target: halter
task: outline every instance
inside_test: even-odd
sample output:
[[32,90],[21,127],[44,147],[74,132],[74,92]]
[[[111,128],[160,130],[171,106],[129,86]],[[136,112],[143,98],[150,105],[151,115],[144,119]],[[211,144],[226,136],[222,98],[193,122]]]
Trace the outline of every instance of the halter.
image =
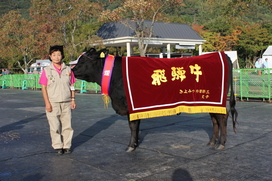
[[[101,83],[101,93],[103,96],[102,98],[104,102],[104,107],[107,108],[108,108],[109,100],[109,93],[110,83],[112,72],[112,71],[114,64],[115,56],[113,55],[107,55],[106,58],[104,52],[102,52],[101,51],[99,59],[100,57],[101,59],[105,58],[104,68],[103,69]],[[85,53],[87,52],[83,52],[75,61],[69,63],[72,64],[77,64],[78,60],[83,56],[91,60],[93,60]],[[101,62],[101,67],[102,65],[102,60]]]

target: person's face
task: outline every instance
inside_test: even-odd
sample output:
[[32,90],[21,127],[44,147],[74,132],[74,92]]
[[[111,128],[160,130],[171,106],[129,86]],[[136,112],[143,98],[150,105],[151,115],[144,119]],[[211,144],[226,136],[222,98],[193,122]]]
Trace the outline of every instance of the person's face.
[[52,62],[56,64],[60,64],[62,59],[62,55],[60,51],[54,51],[50,56],[49,54],[51,61],[52,59]]

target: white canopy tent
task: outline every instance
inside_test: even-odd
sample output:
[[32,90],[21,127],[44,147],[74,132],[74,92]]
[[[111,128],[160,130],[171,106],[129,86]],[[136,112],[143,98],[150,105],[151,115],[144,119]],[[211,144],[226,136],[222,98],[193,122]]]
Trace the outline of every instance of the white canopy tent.
[[268,47],[265,51],[262,56],[262,61],[264,62],[266,58],[268,59],[267,63],[268,61],[268,68],[272,68],[272,46],[268,46]]

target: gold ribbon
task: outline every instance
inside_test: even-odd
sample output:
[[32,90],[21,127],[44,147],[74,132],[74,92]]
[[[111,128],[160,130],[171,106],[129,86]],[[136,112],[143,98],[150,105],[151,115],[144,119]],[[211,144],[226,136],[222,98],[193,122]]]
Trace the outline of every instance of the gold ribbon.
[[108,105],[110,101],[110,97],[107,95],[103,95],[102,97],[104,104],[104,108],[106,108],[107,110],[108,106]]

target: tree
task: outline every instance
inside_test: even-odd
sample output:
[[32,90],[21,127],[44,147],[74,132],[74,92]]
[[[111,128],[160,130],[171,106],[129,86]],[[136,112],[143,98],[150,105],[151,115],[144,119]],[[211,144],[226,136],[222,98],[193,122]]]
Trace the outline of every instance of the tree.
[[228,35],[222,36],[218,33],[213,37],[209,40],[212,42],[214,49],[214,51],[231,51],[234,45],[237,45],[238,37],[241,33],[241,31],[239,30],[234,29],[232,33]]
[[[169,8],[175,8],[183,5],[183,0],[166,0],[168,1],[162,0],[123,0],[123,5],[119,7],[112,10],[106,10],[102,12],[100,17],[100,21],[120,21],[120,22],[134,31],[138,41],[138,45],[140,56],[145,56],[146,51],[151,38],[153,34],[153,29],[155,21],[163,21],[161,20],[167,21],[165,10]],[[145,20],[151,20],[151,25],[149,26],[146,25]]]
[[[94,43],[99,37],[93,36],[98,28],[99,24],[95,22],[93,17],[98,16],[99,12],[101,12],[102,8],[99,4],[95,3],[91,3],[87,0],[71,0],[64,3],[58,8],[63,10],[59,11],[60,20],[62,24],[62,31],[64,44],[69,51],[71,60],[75,59],[74,55],[82,53],[82,48]],[[90,25],[96,25],[96,28]],[[90,22],[92,20],[92,24]]]
[[29,17],[28,14],[29,14],[28,12],[28,8],[29,8],[31,4],[30,5],[30,0],[0,0],[0,14],[1,16],[8,13],[9,11],[14,10],[19,11],[22,16],[23,17],[27,19]]
[[31,18],[32,18],[35,23],[36,39],[38,43],[38,47],[42,53],[41,52],[41,57],[43,57],[47,56],[48,52],[48,47],[51,45],[58,44],[62,44],[61,34],[60,27],[59,23],[60,24],[56,11],[54,11],[54,5],[51,3],[54,1],[39,0],[41,1],[35,0],[31,0],[32,5],[30,9],[29,8]]
[[65,46],[65,49],[68,55],[66,59],[73,60],[80,54],[81,54],[85,47],[97,40],[97,37],[93,35],[98,28],[98,24],[93,17],[99,14],[98,12],[100,12],[102,7],[97,3],[92,3],[87,0],[57,0],[53,1],[43,0],[32,0],[31,15],[38,25],[38,35],[41,39],[39,40],[48,41],[40,44],[47,46],[46,51],[50,45],[57,44],[61,44]]
[[253,63],[256,58],[261,56],[264,49],[265,50],[266,49],[268,45],[272,43],[272,35],[268,33],[267,29],[261,27],[261,25],[257,23],[245,23],[244,25],[240,27],[241,33],[239,36],[238,46],[237,44],[236,49],[240,50],[240,52],[244,52],[242,54],[244,58],[247,63],[246,67],[248,68],[252,67]]
[[26,75],[27,69],[29,65],[34,59],[38,52],[36,47],[37,43],[35,40],[35,32],[33,28],[33,23],[21,17],[20,13],[17,11],[11,11],[2,17],[0,24],[1,24],[0,29],[0,39],[1,37],[0,46],[0,55],[2,58],[11,60],[9,63],[17,62],[19,66]]
[[[14,65],[18,65],[25,70],[27,66],[36,59],[48,58],[48,49],[50,45],[59,44],[65,45],[65,51],[66,57],[64,61],[72,60],[88,48],[87,47],[94,44],[99,38],[94,35],[102,21],[120,21],[127,26],[136,32],[135,36],[138,40],[139,47],[134,47],[135,52],[139,50],[142,57],[148,51],[152,49],[148,47],[149,40],[153,35],[153,27],[155,21],[163,21],[190,24],[206,41],[203,47],[203,51],[233,50],[237,50],[241,62],[249,69],[256,57],[260,56],[267,46],[272,44],[272,5],[271,0],[226,0],[222,1],[214,0],[112,0],[23,0],[12,0],[7,3],[3,1],[0,5],[2,7],[0,21],[0,36],[1,40],[0,45],[0,66],[12,68]],[[18,12],[9,12],[10,8],[18,9],[25,13],[30,12],[30,16],[25,16]],[[143,20],[150,20],[153,24],[148,27]],[[29,3],[26,2],[31,2],[31,8],[28,12]],[[122,54],[124,49],[119,49],[119,54]],[[101,13],[102,8],[108,9]],[[100,23],[96,20],[100,16]],[[156,51],[153,47],[152,52]],[[26,19],[22,17],[30,17]]]
[[204,4],[203,2],[203,7],[199,10],[199,14],[197,23],[203,25],[205,25],[205,28],[213,32],[220,33],[220,36],[223,36],[232,33],[233,29],[238,26],[243,22],[244,22],[245,14],[248,10],[247,2],[246,4],[243,0],[226,0],[222,1],[214,0],[206,0]]

